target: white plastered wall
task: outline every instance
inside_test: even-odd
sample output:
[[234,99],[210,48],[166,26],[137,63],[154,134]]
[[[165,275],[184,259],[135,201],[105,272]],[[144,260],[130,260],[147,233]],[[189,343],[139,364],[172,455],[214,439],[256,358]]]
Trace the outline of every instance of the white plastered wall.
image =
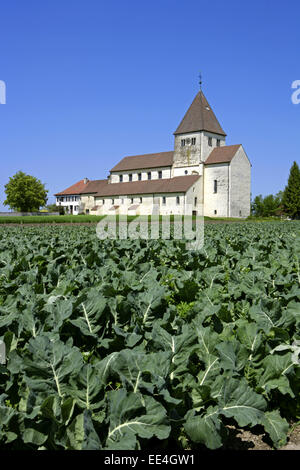
[[[206,165],[204,169],[204,215],[210,217],[229,217],[229,163],[223,163],[221,164]],[[217,192],[214,194],[214,181],[217,180]]]
[[121,182],[119,178],[121,174],[123,177],[123,182],[129,182],[129,174],[132,174],[132,181],[138,181],[138,174],[141,173],[141,180],[143,181],[148,180],[148,172],[151,172],[151,180],[159,179],[159,171],[163,172],[162,173],[162,178],[171,178],[171,167],[162,167],[158,168],[140,169],[135,170],[125,171],[112,172],[110,176],[110,183],[117,183]]
[[248,217],[250,214],[251,180],[251,164],[242,146],[240,146],[230,164],[230,217]]

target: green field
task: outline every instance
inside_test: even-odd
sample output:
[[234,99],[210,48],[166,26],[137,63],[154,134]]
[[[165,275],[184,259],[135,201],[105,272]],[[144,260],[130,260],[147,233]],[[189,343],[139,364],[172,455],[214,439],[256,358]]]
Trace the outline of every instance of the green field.
[[186,250],[184,240],[97,240],[95,226],[0,227],[0,338],[6,345],[6,363],[0,366],[0,449],[99,449],[121,450],[140,449],[209,449],[228,448],[231,426],[249,430],[263,430],[271,446],[278,448],[286,443],[288,430],[300,420],[300,222],[206,224],[204,247],[198,251]]
[[[63,215],[57,216],[39,215],[37,216],[0,216],[0,225],[15,224],[76,224],[96,223],[103,219],[106,216],[86,215]],[[232,218],[204,217],[204,221],[212,221],[235,222],[262,222],[266,221],[281,222],[279,218],[272,217],[266,218],[252,218],[246,219]],[[137,216],[127,216],[128,221],[132,220]],[[173,220],[174,216],[170,215],[170,219]],[[141,216],[145,218],[149,218],[149,216]],[[163,216],[159,216],[160,220],[162,220]],[[112,218],[115,216],[108,216]],[[118,215],[117,218],[118,221]]]
[[103,216],[87,215],[80,215],[82,216],[74,215],[62,215],[58,216],[39,215],[35,216],[0,216],[0,224],[39,224],[60,223],[58,224],[67,223],[96,223],[103,218]]

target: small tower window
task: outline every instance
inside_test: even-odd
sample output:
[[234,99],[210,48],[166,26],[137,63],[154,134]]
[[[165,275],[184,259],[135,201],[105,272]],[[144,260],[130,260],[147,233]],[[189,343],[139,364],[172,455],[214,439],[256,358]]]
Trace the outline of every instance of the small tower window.
[[132,174],[129,174],[129,182],[133,181],[132,180]]
[[165,205],[166,203],[166,198],[164,195],[162,198],[162,204]]
[[159,171],[158,174],[158,178],[161,179],[162,179],[162,171]]
[[185,173],[186,176],[188,174],[188,170],[185,170],[184,174]]
[[138,173],[138,179],[140,182],[142,178],[142,174],[140,173]]
[[123,182],[123,175],[119,175],[119,182]]
[[220,147],[220,139],[217,139],[217,147]]
[[148,179],[149,180],[151,180],[151,172],[149,172],[147,173]]
[[142,203],[142,197],[140,197],[139,200],[140,203]]
[[208,137],[208,145],[211,146],[212,146],[212,137]]
[[197,197],[195,197],[194,200],[194,206],[198,205],[197,204]]
[[214,193],[217,193],[217,182],[218,184],[217,180],[214,180]]
[[196,138],[194,137],[192,138],[191,139],[191,145],[195,145],[196,143]]
[[180,205],[180,198],[178,195],[176,198],[176,204],[179,205]]
[[185,139],[181,139],[181,147],[184,147],[186,143]]
[[217,210],[214,210],[214,214],[217,215]]
[[133,198],[130,198],[130,203],[132,204],[134,200]]

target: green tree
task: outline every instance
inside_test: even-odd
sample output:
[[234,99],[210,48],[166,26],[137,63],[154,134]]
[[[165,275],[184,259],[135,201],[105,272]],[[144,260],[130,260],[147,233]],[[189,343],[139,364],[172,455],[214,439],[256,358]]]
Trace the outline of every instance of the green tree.
[[39,179],[19,171],[14,176],[9,178],[9,182],[5,186],[6,199],[3,204],[8,206],[12,209],[18,211],[25,212],[38,211],[40,207],[45,205],[47,201],[47,195],[48,191]]
[[282,192],[280,190],[275,196],[271,194],[264,197],[264,199],[262,195],[256,196],[251,206],[251,210],[252,214],[258,217],[264,217],[275,216],[279,213],[281,205],[282,196]]
[[46,206],[46,210],[47,208],[49,212],[59,212],[59,210],[58,206],[55,205],[57,204],[50,204]]
[[283,193],[282,202],[283,207],[286,214],[293,218],[300,218],[300,172],[299,167],[295,161],[294,162],[290,170],[290,172],[287,185]]

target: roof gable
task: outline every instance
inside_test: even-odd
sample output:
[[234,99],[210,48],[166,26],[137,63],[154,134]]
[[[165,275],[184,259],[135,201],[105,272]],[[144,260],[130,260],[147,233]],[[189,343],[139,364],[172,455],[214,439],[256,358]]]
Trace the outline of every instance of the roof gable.
[[178,127],[174,133],[174,135],[179,134],[183,134],[191,132],[204,131],[208,131],[213,133],[222,135],[226,136],[226,134],[220,125],[215,115],[205,97],[202,91],[197,93],[197,94]]
[[205,165],[221,163],[230,163],[233,158],[236,154],[238,150],[241,146],[241,144],[237,144],[239,145],[223,146],[222,146],[214,148],[205,161]]

